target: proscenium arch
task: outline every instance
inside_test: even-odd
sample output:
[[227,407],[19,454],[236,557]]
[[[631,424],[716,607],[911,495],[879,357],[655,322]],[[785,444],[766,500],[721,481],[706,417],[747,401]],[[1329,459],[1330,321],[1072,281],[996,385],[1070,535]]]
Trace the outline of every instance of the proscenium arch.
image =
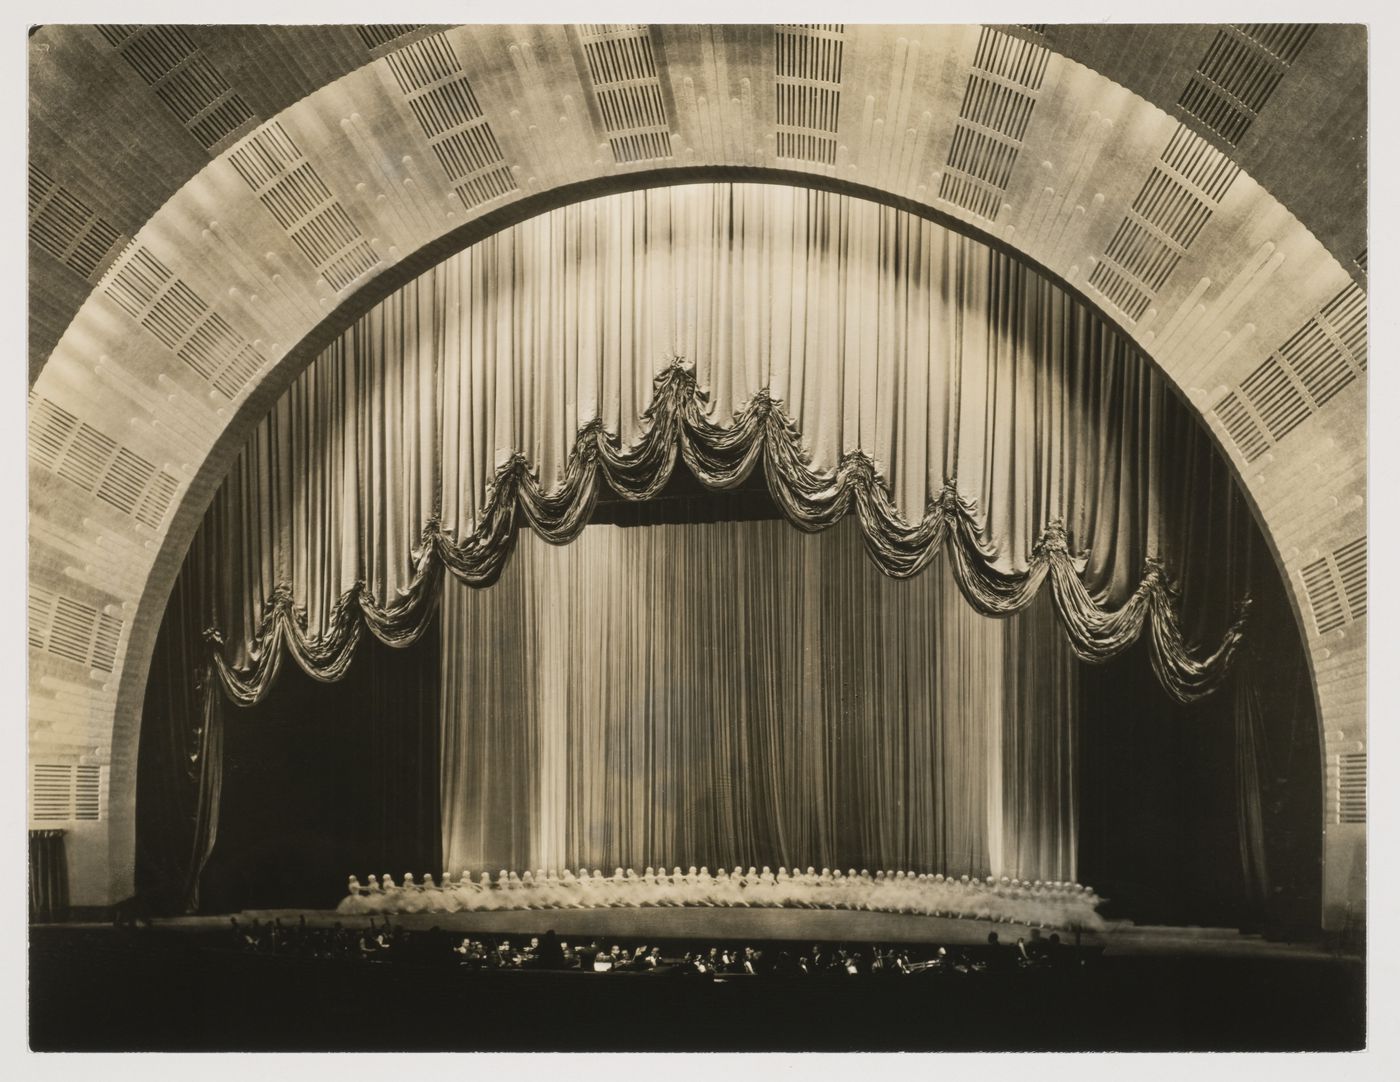
[[[1213,408],[1350,281],[1348,274],[1286,210],[1241,173],[1140,318],[1120,313],[1090,282],[1112,235],[1181,123],[1100,76],[1053,54],[996,220],[986,223],[935,196],[980,33],[977,27],[900,28],[854,27],[840,93],[869,107],[845,110],[836,166],[779,160],[772,151],[771,95],[735,95],[735,115],[749,124],[748,135],[718,138],[704,130],[705,78],[719,91],[773,81],[772,50],[732,51],[723,77],[687,65],[684,35],[653,38],[673,110],[673,159],[629,166],[567,153],[598,118],[563,115],[557,132],[510,138],[513,94],[528,104],[542,89],[487,61],[513,28],[459,28],[442,34],[462,65],[524,193],[465,220],[429,220],[422,184],[432,154],[381,59],[306,96],[275,118],[371,243],[383,269],[334,294],[231,166],[229,146],[152,217],[136,238],[267,361],[227,403],[99,286],[89,297],[36,379],[31,405],[50,403],[178,479],[177,497],[153,529],[113,510],[101,477],[75,488],[72,471],[31,451],[31,584],[101,609],[121,623],[109,680],[91,668],[85,700],[71,663],[44,649],[31,650],[31,756],[89,744],[99,760],[110,753],[111,778],[105,829],[75,831],[75,902],[116,902],[131,892],[136,751],[147,668],[166,599],[197,522],[248,433],[300,371],[354,318],[446,254],[518,221],[589,196],[696,180],[764,181],[841,191],[925,216],[1014,255],[1104,316],[1159,367],[1218,440],[1280,566],[1309,651],[1315,699],[1328,750],[1364,741],[1364,624],[1320,632],[1305,619],[1300,572],[1363,534],[1364,494],[1364,383],[1356,381],[1251,462]],[[536,65],[548,93],[574,103],[591,101],[584,71],[561,60]],[[1327,858],[1335,904],[1358,832],[1327,823]],[[920,77],[893,84],[881,58],[912,51],[922,44]],[[920,130],[880,141],[881,114],[909,119],[910,102],[925,108]],[[567,28],[530,28],[558,52]]]

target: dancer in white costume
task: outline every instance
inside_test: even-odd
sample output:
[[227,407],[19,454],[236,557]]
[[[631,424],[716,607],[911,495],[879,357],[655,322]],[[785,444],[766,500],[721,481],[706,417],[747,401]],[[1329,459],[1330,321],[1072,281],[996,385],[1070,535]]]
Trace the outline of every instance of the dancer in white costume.
[[400,888],[401,894],[401,912],[419,912],[423,909],[425,900],[423,896],[421,887],[415,880],[412,872],[406,872]]
[[657,864],[638,875],[634,869],[616,868],[610,877],[598,870],[513,872],[501,869],[495,881],[483,870],[478,883],[464,870],[456,883],[445,873],[440,887],[429,872],[419,884],[409,872],[398,887],[390,875],[368,877],[368,886],[362,886],[356,876],[347,877],[347,894],[336,909],[344,915],[537,909],[671,906],[820,908],[905,913],[1021,923],[1050,928],[1104,928],[1095,910],[1101,900],[1089,887],[1058,881],[1023,880],[1016,877],[972,877],[883,869],[876,872],[807,867],[806,871],[736,866],[712,876],[707,867],[674,868],[669,875]]
[[348,893],[337,906],[337,912],[346,915],[364,915],[370,911],[368,900],[364,895],[357,876],[351,875],[348,881]]
[[368,876],[367,886],[363,894],[366,906],[366,914],[375,915],[384,912],[384,896],[383,889],[376,875],[372,874]]
[[381,911],[386,913],[401,912],[401,897],[399,889],[395,884],[391,875],[385,873],[381,880],[384,896],[381,905]]

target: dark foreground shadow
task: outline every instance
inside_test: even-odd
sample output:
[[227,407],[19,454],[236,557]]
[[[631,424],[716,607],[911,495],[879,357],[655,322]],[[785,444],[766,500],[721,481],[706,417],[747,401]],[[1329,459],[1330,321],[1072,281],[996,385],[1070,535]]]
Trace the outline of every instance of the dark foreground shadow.
[[1320,956],[1245,958],[1104,955],[1082,965],[1025,971],[843,977],[739,976],[720,981],[665,971],[646,973],[469,972],[451,965],[323,960],[241,954],[227,948],[226,937],[144,930],[39,928],[30,932],[30,1042],[35,1051],[297,1051],[329,1050],[844,1051],[993,1051],[1352,1050],[1364,1046],[1364,964]]

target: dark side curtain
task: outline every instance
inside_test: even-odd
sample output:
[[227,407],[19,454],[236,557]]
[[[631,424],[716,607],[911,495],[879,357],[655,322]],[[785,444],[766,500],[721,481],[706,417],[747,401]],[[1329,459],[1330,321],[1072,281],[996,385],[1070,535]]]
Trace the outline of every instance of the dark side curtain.
[[265,700],[245,709],[227,702],[217,681],[206,683],[207,658],[199,631],[208,623],[198,615],[210,594],[198,586],[211,567],[197,541],[180,574],[157,639],[147,691],[138,766],[137,833],[137,891],[155,912],[219,911],[269,905],[327,906],[337,901],[348,869],[369,861],[398,878],[408,869],[436,868],[441,861],[437,755],[439,649],[435,622],[411,648],[396,650],[369,638],[360,647],[344,681],[324,684],[292,666]]
[[157,635],[144,700],[137,774],[135,886],[139,895],[157,912],[178,912],[198,906],[198,874],[217,835],[219,796],[222,774],[222,695],[209,677],[209,659],[201,638],[210,621],[210,545],[202,535],[195,541],[178,576]]
[[[1106,913],[1148,923],[1190,923],[1238,926],[1286,937],[1315,931],[1319,889],[1321,800],[1317,722],[1302,642],[1280,578],[1273,572],[1261,535],[1238,497],[1215,516],[1196,515],[1190,533],[1197,553],[1226,543],[1241,556],[1228,564],[1203,558],[1190,565],[1186,588],[1225,590],[1247,579],[1253,600],[1249,638],[1222,693],[1187,704],[1175,702],[1153,679],[1143,643],[1101,666],[1085,669],[1079,682],[1080,878],[1111,901]],[[1223,465],[1195,475],[1205,492],[1228,481]]]
[[438,774],[439,646],[435,620],[415,645],[397,650],[369,640],[362,645],[344,681],[327,685],[291,668],[264,701],[247,708],[225,706],[221,805],[218,837],[201,878],[200,909],[210,912],[277,906],[333,907],[343,894],[347,873],[401,876],[441,868]]
[[29,863],[29,919],[31,923],[66,920],[69,904],[68,879],[65,839],[65,832],[60,829],[31,829],[28,833]]

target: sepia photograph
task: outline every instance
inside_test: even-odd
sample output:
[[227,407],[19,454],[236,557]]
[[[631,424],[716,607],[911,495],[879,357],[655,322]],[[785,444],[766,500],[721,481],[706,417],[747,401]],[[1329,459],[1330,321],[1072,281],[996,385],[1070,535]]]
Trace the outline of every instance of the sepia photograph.
[[[24,542],[27,548],[27,1041],[32,1052],[1352,1052],[1368,1048],[1368,80],[1374,43],[1363,23],[524,22],[465,4],[462,23],[33,23],[27,33],[27,384]],[[654,6],[656,19],[706,18],[709,9]]]

